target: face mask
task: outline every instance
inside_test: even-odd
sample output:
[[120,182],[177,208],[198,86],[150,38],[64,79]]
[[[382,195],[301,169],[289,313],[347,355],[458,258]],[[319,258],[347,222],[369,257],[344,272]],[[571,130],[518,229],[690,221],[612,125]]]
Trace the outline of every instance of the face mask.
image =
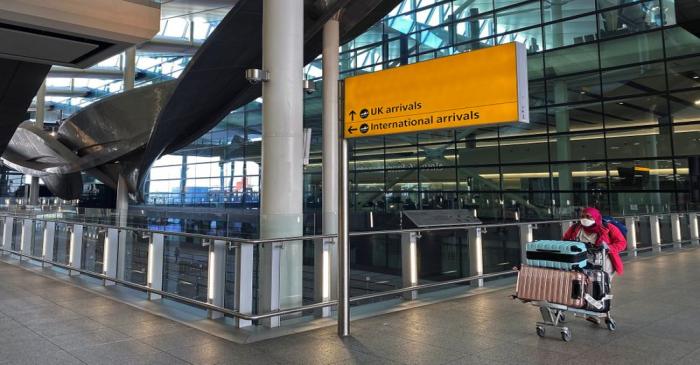
[[584,227],[589,227],[594,225],[595,223],[595,221],[594,220],[583,218],[585,219],[581,219],[580,222]]

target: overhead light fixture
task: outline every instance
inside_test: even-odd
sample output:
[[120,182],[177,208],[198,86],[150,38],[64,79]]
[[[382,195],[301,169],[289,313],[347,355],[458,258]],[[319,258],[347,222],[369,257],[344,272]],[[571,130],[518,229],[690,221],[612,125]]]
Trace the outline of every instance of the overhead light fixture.
[[694,101],[695,106],[696,105],[700,105],[700,99],[698,99]]
[[618,102],[619,105],[624,105],[624,102]]
[[264,81],[269,81],[270,79],[270,73],[267,71],[259,69],[246,69],[245,72],[245,76],[248,81],[252,84],[257,84]]
[[700,76],[696,75],[695,75],[691,78],[695,79],[699,79],[700,77]]

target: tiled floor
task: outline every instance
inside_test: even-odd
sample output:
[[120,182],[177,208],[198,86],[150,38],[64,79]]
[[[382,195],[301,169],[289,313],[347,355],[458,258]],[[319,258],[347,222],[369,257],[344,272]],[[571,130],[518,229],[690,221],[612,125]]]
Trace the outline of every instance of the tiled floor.
[[399,364],[700,364],[700,250],[695,249],[628,263],[625,276],[615,278],[615,312],[619,330],[613,333],[580,320],[570,321],[573,339],[569,344],[560,340],[557,332],[551,331],[545,339],[535,336],[534,323],[540,317],[537,308],[510,300],[512,288],[352,322],[352,337],[344,339],[337,338],[334,327],[246,345],[232,343],[61,282],[32,273],[16,266],[0,262],[0,364],[275,364]]

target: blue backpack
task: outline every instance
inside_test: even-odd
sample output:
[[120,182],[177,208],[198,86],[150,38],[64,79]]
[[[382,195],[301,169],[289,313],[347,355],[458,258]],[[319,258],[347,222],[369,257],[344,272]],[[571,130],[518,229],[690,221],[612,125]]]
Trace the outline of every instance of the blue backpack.
[[610,216],[603,216],[602,219],[604,224],[606,225],[611,224],[618,228],[625,238],[626,238],[628,231],[626,225]]

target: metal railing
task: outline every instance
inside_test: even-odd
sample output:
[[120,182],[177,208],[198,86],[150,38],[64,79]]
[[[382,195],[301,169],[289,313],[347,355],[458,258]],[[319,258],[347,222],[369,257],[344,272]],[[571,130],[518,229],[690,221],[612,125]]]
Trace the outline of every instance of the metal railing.
[[[105,285],[117,284],[148,293],[150,299],[167,298],[209,311],[211,319],[223,314],[235,318],[239,327],[251,326],[253,321],[267,320],[265,326],[279,326],[281,316],[322,309],[320,316],[331,316],[330,309],[338,304],[331,289],[337,280],[337,274],[333,273],[333,247],[337,235],[320,235],[265,239],[247,239],[119,226],[96,223],[71,222],[5,212],[0,212],[0,252],[64,269],[70,274],[79,273],[102,280]],[[350,233],[351,238],[397,235],[401,236],[401,275],[402,287],[383,291],[352,296],[349,300],[353,304],[379,298],[403,296],[407,300],[415,299],[421,290],[436,289],[468,283],[473,287],[483,286],[485,281],[515,274],[511,268],[494,272],[485,272],[485,257],[483,240],[489,230],[517,230],[521,262],[524,257],[524,244],[535,239],[533,232],[545,226],[555,227],[556,239],[575,220],[568,219],[545,221],[372,231]],[[315,278],[314,303],[284,309],[274,305],[256,315],[253,305],[253,280],[256,268],[260,288],[279,288],[279,272],[279,266],[253,267],[254,250],[259,250],[259,256],[266,255],[276,256],[278,266],[281,247],[304,241],[314,241]],[[628,226],[628,257],[646,251],[658,252],[667,247],[678,248],[685,244],[699,245],[697,212],[619,217]],[[469,252],[469,275],[447,280],[419,283],[417,248],[422,235],[447,233],[465,234]],[[207,301],[199,300],[163,287],[164,263],[167,257],[163,248],[171,237],[184,239],[203,250],[199,254],[207,264]],[[133,265],[124,254],[127,246],[131,245],[133,253],[139,244],[147,247],[148,256],[139,258],[145,260],[146,278],[140,283],[124,274],[127,265]],[[91,269],[84,263],[83,242],[88,240],[102,245],[102,273]],[[233,283],[226,281],[226,262],[230,249],[235,251],[235,273]],[[226,284],[234,284],[232,309],[225,305]],[[38,234],[43,234],[42,252],[38,255],[34,243]],[[55,251],[57,247],[68,253],[66,259],[60,260]],[[18,234],[20,238],[19,249],[12,249]],[[174,268],[180,264],[175,253]],[[267,296],[280,295],[268,291]],[[639,241],[640,234],[648,237]],[[274,303],[280,300],[276,298],[268,301]],[[662,239],[669,234],[671,240]]]

